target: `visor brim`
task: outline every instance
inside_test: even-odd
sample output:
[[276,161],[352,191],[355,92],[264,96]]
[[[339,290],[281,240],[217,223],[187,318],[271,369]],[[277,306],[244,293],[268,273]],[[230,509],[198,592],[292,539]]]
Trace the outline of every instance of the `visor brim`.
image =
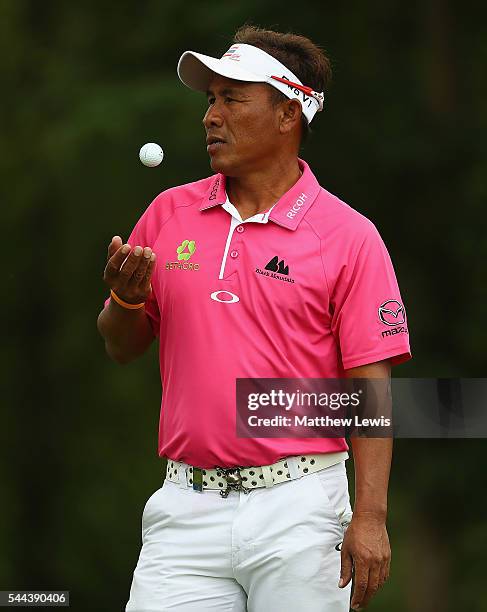
[[178,63],[177,72],[179,77],[183,84],[192,89],[198,91],[207,92],[210,83],[215,74],[231,79],[247,82],[266,82],[268,78],[256,74],[244,69],[235,62],[229,61],[222,62],[220,59],[191,51],[186,51],[181,57]]

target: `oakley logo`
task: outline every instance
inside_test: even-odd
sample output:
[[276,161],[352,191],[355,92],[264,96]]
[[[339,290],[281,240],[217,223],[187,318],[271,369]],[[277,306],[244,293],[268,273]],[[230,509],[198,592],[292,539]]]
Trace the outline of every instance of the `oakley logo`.
[[308,196],[303,192],[296,200],[294,204],[287,213],[286,216],[291,219],[298,213],[305,202],[308,198]]
[[401,303],[396,300],[388,300],[381,305],[378,310],[378,314],[380,321],[384,324],[388,326],[394,327],[401,325],[405,323],[405,313],[404,308]]
[[[214,292],[210,295],[211,299],[220,303],[229,304],[239,302],[239,297],[232,293],[228,291],[224,290],[220,290]],[[224,297],[228,295],[230,297]],[[224,299],[220,299],[223,297]]]

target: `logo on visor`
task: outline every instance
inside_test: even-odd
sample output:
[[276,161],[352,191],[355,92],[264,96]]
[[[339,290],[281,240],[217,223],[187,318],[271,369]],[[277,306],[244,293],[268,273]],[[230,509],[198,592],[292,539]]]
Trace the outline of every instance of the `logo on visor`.
[[[298,99],[302,98],[303,104],[306,104],[308,108],[311,107],[314,98],[310,95],[308,95],[304,92],[290,84],[286,85],[293,93]],[[284,75],[281,77],[287,81],[291,81],[288,76]]]
[[396,300],[389,300],[380,305],[378,310],[378,314],[380,321],[384,324],[388,326],[394,327],[401,325],[405,323],[405,312],[404,308],[401,303]]
[[242,57],[237,53],[238,49],[238,45],[229,48],[227,52],[223,55],[221,59],[225,58],[230,59],[236,61],[240,61],[240,57]]

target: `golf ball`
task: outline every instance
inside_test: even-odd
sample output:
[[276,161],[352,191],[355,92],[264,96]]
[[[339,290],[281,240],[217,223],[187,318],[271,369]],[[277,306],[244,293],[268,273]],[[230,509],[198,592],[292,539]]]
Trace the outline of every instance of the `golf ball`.
[[150,167],[156,167],[162,162],[164,155],[162,148],[158,144],[154,143],[147,143],[140,148],[139,156],[140,160],[145,166]]

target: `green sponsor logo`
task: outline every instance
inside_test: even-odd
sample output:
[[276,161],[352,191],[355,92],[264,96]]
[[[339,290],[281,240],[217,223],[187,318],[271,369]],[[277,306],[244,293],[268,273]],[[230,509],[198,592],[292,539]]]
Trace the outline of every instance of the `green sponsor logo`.
[[188,241],[190,240],[184,240],[181,245],[177,247],[178,260],[183,260],[188,261],[194,253],[196,249],[195,240]]

